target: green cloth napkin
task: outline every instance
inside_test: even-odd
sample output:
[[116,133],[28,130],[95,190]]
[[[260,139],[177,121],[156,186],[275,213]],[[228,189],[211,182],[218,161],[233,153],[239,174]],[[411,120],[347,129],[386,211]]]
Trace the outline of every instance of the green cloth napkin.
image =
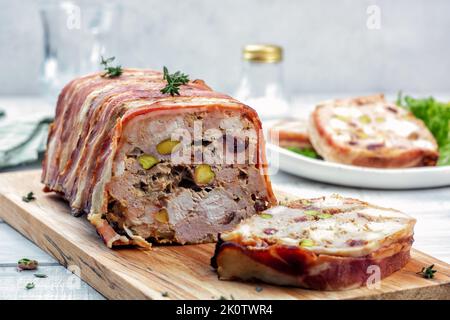
[[39,159],[39,153],[45,150],[49,124],[51,123],[53,119],[48,117],[32,119],[21,120],[7,121],[5,113],[0,110],[0,169],[33,162]]

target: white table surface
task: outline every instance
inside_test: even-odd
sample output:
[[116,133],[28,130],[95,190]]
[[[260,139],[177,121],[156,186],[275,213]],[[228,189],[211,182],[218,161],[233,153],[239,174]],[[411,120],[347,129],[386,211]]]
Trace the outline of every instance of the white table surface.
[[[450,264],[450,187],[420,190],[396,191],[371,190],[334,186],[307,180],[284,173],[279,172],[271,178],[274,186],[279,190],[303,197],[314,197],[338,193],[344,196],[354,197],[383,206],[396,208],[416,218],[415,239],[414,247]],[[0,299],[103,299],[103,296],[63,267],[54,259],[17,232],[4,222],[0,220]],[[18,110],[33,110],[37,104],[42,108],[46,108],[45,103],[33,97],[24,98],[10,97],[0,98],[0,109],[6,110],[8,114],[19,114]],[[41,279],[35,278],[32,272],[18,272],[16,266],[18,260],[25,257],[38,260],[40,264],[39,272],[47,274],[49,278]],[[35,288],[28,291],[25,287],[28,282],[35,282]],[[308,101],[321,100],[313,96],[303,100]],[[48,113],[49,109],[39,112]]]

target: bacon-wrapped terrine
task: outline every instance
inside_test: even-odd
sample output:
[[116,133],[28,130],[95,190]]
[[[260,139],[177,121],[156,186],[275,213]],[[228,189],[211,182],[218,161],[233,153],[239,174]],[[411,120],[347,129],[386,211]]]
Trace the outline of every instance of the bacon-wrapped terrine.
[[383,94],[365,97],[327,101],[318,105],[310,117],[309,130],[309,138],[314,148],[318,154],[328,161],[367,167],[392,168],[400,168],[435,165],[439,156],[437,144],[432,134],[420,119],[415,118],[413,114],[405,109],[385,101]]
[[269,207],[276,202],[267,175],[260,121],[254,110],[228,96],[213,91],[199,79],[180,86],[179,96],[171,96],[161,92],[165,85],[162,73],[148,70],[125,69],[119,77],[107,78],[98,73],[76,79],[66,85],[59,97],[54,122],[50,127],[47,150],[43,166],[42,181],[46,186],[46,190],[60,193],[69,203],[74,214],[87,213],[89,221],[94,225],[108,247],[134,244],[147,247],[150,241],[165,243],[197,243],[215,241],[218,233],[230,229],[241,220]]
[[336,196],[292,201],[269,209],[242,222],[232,231],[222,233],[216,246],[215,254],[211,261],[212,266],[217,269],[220,280],[261,280],[268,283],[324,290],[339,290],[355,288],[367,284],[373,284],[403,267],[410,260],[410,250],[413,240],[413,230],[416,220],[394,209],[386,209],[353,199]]

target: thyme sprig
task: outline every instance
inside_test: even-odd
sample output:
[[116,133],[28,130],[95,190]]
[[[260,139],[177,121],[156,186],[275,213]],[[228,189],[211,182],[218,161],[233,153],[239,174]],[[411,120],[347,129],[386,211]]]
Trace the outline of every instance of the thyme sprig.
[[103,67],[105,71],[106,72],[101,75],[103,77],[111,78],[120,76],[123,72],[122,67],[119,65],[113,67],[108,64],[112,63],[115,59],[115,57],[114,56],[106,59],[105,60],[103,56],[101,56],[101,61],[100,63]]
[[180,95],[179,90],[180,86],[183,85],[187,84],[189,81],[189,76],[185,74],[178,71],[172,74],[169,73],[168,69],[164,65],[163,70],[163,80],[166,80],[167,82],[166,86],[162,89],[161,88],[161,93],[165,94],[169,94],[172,96],[176,95]]
[[36,199],[36,197],[35,197],[33,192],[32,191],[30,192],[25,196],[22,197],[22,199],[24,202],[28,202],[27,203],[32,201]]
[[40,273],[36,273],[33,275],[37,278],[47,278],[48,276],[46,274]]
[[421,271],[417,272],[417,274],[419,274],[423,276],[424,278],[428,279],[432,279],[437,271],[437,270],[432,269],[434,268],[434,264],[430,265],[432,266],[427,267],[423,267]]
[[34,282],[29,282],[31,283],[27,283],[25,287],[28,291],[29,290],[35,288],[35,286]]

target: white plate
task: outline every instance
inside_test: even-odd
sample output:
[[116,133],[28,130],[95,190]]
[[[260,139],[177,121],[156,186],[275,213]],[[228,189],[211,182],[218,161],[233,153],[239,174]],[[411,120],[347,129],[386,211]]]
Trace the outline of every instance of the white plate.
[[358,187],[384,189],[409,189],[439,187],[450,185],[450,166],[397,169],[381,169],[360,167],[340,164],[319,160],[309,158],[295,153],[269,143],[268,142],[267,147],[270,160],[271,166],[279,166],[279,169],[298,176],[322,182],[347,186]]

